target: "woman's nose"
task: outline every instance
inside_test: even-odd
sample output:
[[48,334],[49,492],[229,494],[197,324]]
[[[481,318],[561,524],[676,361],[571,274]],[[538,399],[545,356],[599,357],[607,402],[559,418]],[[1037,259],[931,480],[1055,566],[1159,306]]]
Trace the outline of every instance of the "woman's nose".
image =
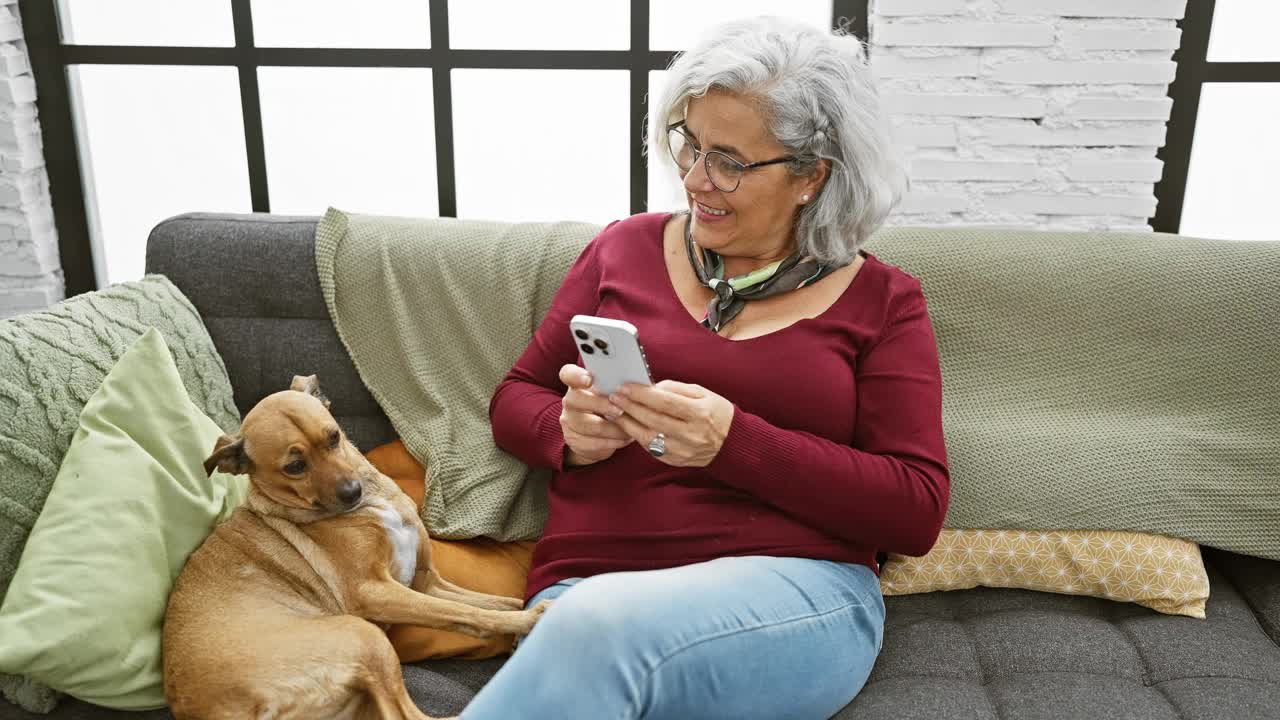
[[709,192],[714,189],[714,185],[710,180],[706,170],[704,157],[699,156],[683,179],[683,183],[686,189],[690,192]]

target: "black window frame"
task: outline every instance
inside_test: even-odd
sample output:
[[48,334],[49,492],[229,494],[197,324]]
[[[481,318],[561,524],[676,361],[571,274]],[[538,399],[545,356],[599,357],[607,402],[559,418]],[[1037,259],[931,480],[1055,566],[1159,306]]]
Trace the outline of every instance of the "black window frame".
[[[649,71],[665,69],[676,53],[649,49],[650,0],[630,0],[630,48],[626,50],[520,50],[452,49],[449,44],[448,0],[430,0],[430,49],[310,48],[256,47],[249,0],[230,0],[235,43],[229,47],[191,47],[63,44],[54,0],[20,0],[19,6],[37,89],[37,113],[41,120],[44,147],[62,150],[45,157],[67,297],[100,287],[95,271],[67,74],[69,65],[122,64],[234,67],[238,69],[252,212],[270,212],[257,68],[265,66],[310,67],[403,67],[432,68],[439,217],[456,217],[451,70],[456,68],[629,70],[630,212],[644,212],[647,198],[648,170],[645,161],[645,105]],[[832,26],[848,23],[857,36],[867,38],[867,0],[832,0]]]
[[[456,68],[625,70],[629,72],[630,210],[643,213],[647,203],[648,168],[645,161],[648,72],[665,69],[677,52],[649,48],[650,1],[630,0],[630,48],[625,50],[524,50],[452,49],[449,44],[448,0],[430,0],[431,47],[426,49],[310,48],[256,47],[249,0],[230,0],[235,42],[231,47],[190,47],[62,44],[55,1],[49,0],[18,0],[37,90],[37,108],[45,148],[60,148],[61,152],[45,155],[67,297],[100,287],[95,271],[67,74],[68,66],[91,64],[193,65],[234,67],[238,69],[252,212],[270,212],[257,68],[265,66],[310,67],[408,67],[432,69],[439,216],[456,217],[451,70]],[[1179,68],[1167,94],[1173,101],[1164,144],[1155,155],[1164,162],[1163,177],[1156,183],[1157,211],[1149,222],[1156,231],[1178,233],[1201,89],[1205,82],[1280,82],[1280,62],[1208,62],[1207,53],[1215,0],[1192,0],[1178,24],[1183,34],[1174,56]],[[868,38],[868,0],[832,0],[832,27],[848,26],[859,38]]]
[[1168,96],[1173,100],[1164,145],[1157,149],[1157,158],[1163,161],[1163,175],[1156,185],[1157,210],[1149,223],[1156,232],[1178,233],[1180,228],[1202,86],[1207,83],[1280,83],[1280,61],[1209,61],[1207,57],[1216,0],[1188,0],[1183,19],[1177,22],[1181,31],[1180,46],[1172,58],[1177,62],[1176,77],[1169,87]]

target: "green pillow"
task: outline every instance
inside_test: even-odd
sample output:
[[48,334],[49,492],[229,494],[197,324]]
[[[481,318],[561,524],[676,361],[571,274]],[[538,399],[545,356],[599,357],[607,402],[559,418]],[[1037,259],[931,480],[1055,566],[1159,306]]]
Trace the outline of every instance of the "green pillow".
[[33,527],[0,611],[0,672],[24,675],[91,703],[119,709],[146,709],[164,706],[161,672],[161,626],[169,591],[191,551],[244,499],[248,478],[218,474],[207,478],[202,465],[222,430],[191,402],[161,333],[152,327],[129,347],[87,403],[46,502]]

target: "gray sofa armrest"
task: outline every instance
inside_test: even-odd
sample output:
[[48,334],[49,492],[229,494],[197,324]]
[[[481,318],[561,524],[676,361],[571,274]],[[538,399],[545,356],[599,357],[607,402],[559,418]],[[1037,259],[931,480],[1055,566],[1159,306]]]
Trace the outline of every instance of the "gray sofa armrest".
[[1248,604],[1266,633],[1276,644],[1280,646],[1280,562],[1271,560],[1241,555],[1206,547],[1202,551],[1207,561],[1219,570],[1236,588]]
[[288,387],[292,376],[316,374],[339,422],[361,450],[368,450],[397,436],[388,420],[359,377],[332,324],[319,287],[314,255],[314,232],[319,218],[258,214],[189,213],[167,219],[153,228],[147,243],[146,272],[164,274],[191,300],[201,315],[228,370],[237,406],[243,415],[265,396]]

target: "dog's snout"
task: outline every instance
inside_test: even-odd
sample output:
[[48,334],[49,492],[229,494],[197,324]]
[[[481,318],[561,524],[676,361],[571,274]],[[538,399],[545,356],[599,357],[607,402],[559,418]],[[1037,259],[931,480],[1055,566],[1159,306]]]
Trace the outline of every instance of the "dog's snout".
[[342,502],[348,505],[353,505],[361,498],[362,492],[362,484],[357,480],[345,480],[338,487],[336,493],[337,498]]

